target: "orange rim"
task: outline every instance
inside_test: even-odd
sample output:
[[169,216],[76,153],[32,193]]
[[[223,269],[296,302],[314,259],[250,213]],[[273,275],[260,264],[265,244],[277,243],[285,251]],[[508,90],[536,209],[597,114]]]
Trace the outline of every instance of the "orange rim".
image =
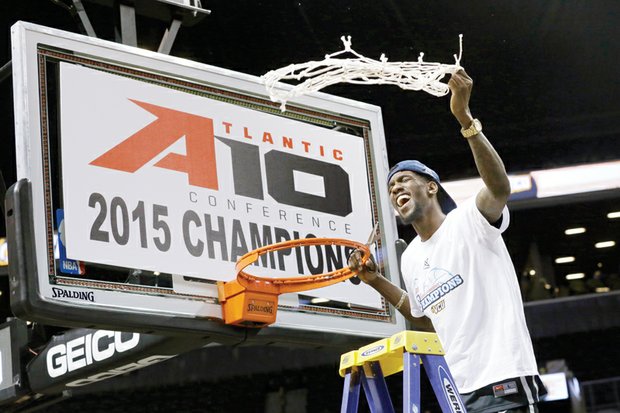
[[256,249],[245,254],[238,260],[235,268],[237,273],[237,282],[248,290],[268,292],[278,294],[296,292],[323,287],[348,279],[356,274],[349,266],[327,273],[309,276],[305,276],[278,278],[268,278],[251,275],[244,271],[246,267],[257,261],[260,256],[270,252],[303,246],[324,245],[340,245],[355,248],[363,251],[362,262],[366,262],[370,256],[370,251],[367,245],[351,240],[336,238],[307,238],[281,242]]

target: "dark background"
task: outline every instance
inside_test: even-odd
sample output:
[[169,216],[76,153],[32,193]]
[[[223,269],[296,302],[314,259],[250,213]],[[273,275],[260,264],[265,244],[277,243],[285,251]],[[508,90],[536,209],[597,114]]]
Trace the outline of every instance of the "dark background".
[[[256,76],[291,63],[315,60],[341,49],[340,35],[351,35],[355,51],[376,60],[383,52],[392,61],[414,60],[424,51],[426,61],[453,63],[453,54],[458,52],[458,34],[464,34],[463,65],[475,81],[470,109],[483,122],[485,133],[501,155],[510,173],[620,159],[620,86],[618,64],[620,60],[620,2],[616,0],[583,1],[555,0],[406,1],[402,0],[362,1],[287,1],[215,0],[202,2],[213,13],[191,27],[182,27],[170,54]],[[594,241],[619,240],[620,223],[606,218],[607,212],[620,210],[620,195],[618,189],[599,196],[587,196],[551,205],[534,205],[513,211],[512,224],[505,237],[518,272],[526,300],[590,294],[603,285],[618,290],[619,246],[604,250],[593,250]],[[476,176],[476,170],[467,143],[460,137],[458,124],[449,112],[448,97],[438,98],[419,92],[404,91],[393,86],[334,85],[323,91],[381,106],[390,163],[417,157],[438,172],[444,181]],[[608,330],[534,340],[539,362],[564,357],[580,379],[591,380],[620,375],[619,329]],[[70,13],[50,0],[0,1],[0,66],[10,60],[9,28],[15,21],[22,20],[78,33],[78,25]],[[8,185],[16,181],[11,78],[0,83],[0,167]],[[114,14],[109,7],[83,2],[99,38],[114,40]],[[155,51],[167,24],[156,19],[139,18],[137,24],[139,46]],[[526,277],[534,250],[545,264],[545,273]],[[567,239],[563,229],[579,225],[589,229],[584,235]],[[575,254],[577,262],[566,267],[553,264],[554,257]],[[572,272],[586,272],[586,279],[568,284],[563,275]],[[414,235],[408,228],[401,228],[401,235],[407,239]],[[599,314],[603,317],[620,318],[620,314]],[[4,235],[4,224],[0,223],[0,236]]]

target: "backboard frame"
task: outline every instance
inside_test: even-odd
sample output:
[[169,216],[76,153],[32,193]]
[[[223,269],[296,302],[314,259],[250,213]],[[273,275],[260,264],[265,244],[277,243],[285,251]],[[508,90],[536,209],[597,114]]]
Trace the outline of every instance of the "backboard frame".
[[[181,305],[188,306],[187,298],[171,299],[163,307],[160,295],[132,296],[139,302],[133,310],[119,309],[114,298],[127,292],[97,290],[97,302],[52,296],[52,287],[57,285],[58,278],[50,281],[56,260],[53,254],[54,221],[49,183],[52,179],[49,166],[43,161],[50,151],[43,138],[48,127],[47,108],[52,104],[41,90],[45,62],[41,60],[42,53],[62,61],[64,56],[70,56],[74,65],[87,66],[92,62],[100,62],[151,75],[155,78],[168,78],[197,85],[214,85],[237,98],[248,100],[263,107],[265,111],[279,116],[279,105],[269,101],[259,78],[248,75],[127,46],[18,21],[12,28],[13,67],[18,184],[8,192],[11,209],[9,237],[13,245],[9,249],[13,294],[12,306],[17,316],[58,325],[120,329],[167,334],[220,334],[223,340],[238,340],[245,332],[223,326],[218,320],[219,302],[194,300],[192,310],[180,315],[174,311]],[[395,221],[387,196],[386,178],[388,166],[380,108],[374,106],[321,93],[317,93],[291,101],[287,115],[290,119],[317,114],[351,124],[367,124],[365,138],[372,190],[374,219],[380,222],[381,235],[380,246],[393,245],[397,237]],[[274,326],[251,335],[268,340],[325,343],[325,336],[360,337],[382,337],[404,329],[405,323],[403,317],[385,303],[383,315],[372,314],[357,316],[365,311],[339,312],[346,318],[336,319],[327,311],[314,311],[309,307],[299,311],[286,311]],[[383,248],[385,275],[399,284],[396,253],[394,248]],[[90,287],[71,282],[63,288],[78,292],[88,292]]]

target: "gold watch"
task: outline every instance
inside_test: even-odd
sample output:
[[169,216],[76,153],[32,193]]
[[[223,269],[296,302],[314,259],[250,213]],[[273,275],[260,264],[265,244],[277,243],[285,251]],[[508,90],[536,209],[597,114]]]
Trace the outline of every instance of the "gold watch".
[[469,138],[478,134],[482,131],[482,126],[481,122],[477,119],[474,119],[471,125],[467,129],[463,128],[461,129],[461,133],[465,138]]

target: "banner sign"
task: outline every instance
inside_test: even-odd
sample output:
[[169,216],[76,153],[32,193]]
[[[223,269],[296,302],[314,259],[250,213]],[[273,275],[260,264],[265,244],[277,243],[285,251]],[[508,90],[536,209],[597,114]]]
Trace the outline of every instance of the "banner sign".
[[[512,191],[509,201],[531,200],[572,195],[591,192],[614,190],[620,188],[620,161],[608,161],[610,162],[597,163],[557,168],[533,171],[525,174],[509,175]],[[481,178],[468,179],[442,183],[446,190],[458,205],[478,192],[484,184]]]
[[54,336],[27,365],[28,384],[34,393],[55,394],[65,390],[74,389],[134,371],[172,358],[181,353],[199,348],[206,344],[204,339],[183,337],[172,337],[106,330],[86,329],[73,329]]
[[[231,280],[234,276],[234,265],[241,256],[252,249],[286,240],[311,237],[345,238],[365,242],[374,226],[364,138],[158,85],[73,64],[60,63],[61,142],[65,248],[67,259],[184,275],[212,280]],[[257,275],[281,277],[324,273],[346,266],[348,250],[335,246],[292,249],[266,255],[247,271]],[[380,297],[369,286],[345,282],[308,293],[326,298],[381,307]],[[356,288],[353,301],[350,288]]]

